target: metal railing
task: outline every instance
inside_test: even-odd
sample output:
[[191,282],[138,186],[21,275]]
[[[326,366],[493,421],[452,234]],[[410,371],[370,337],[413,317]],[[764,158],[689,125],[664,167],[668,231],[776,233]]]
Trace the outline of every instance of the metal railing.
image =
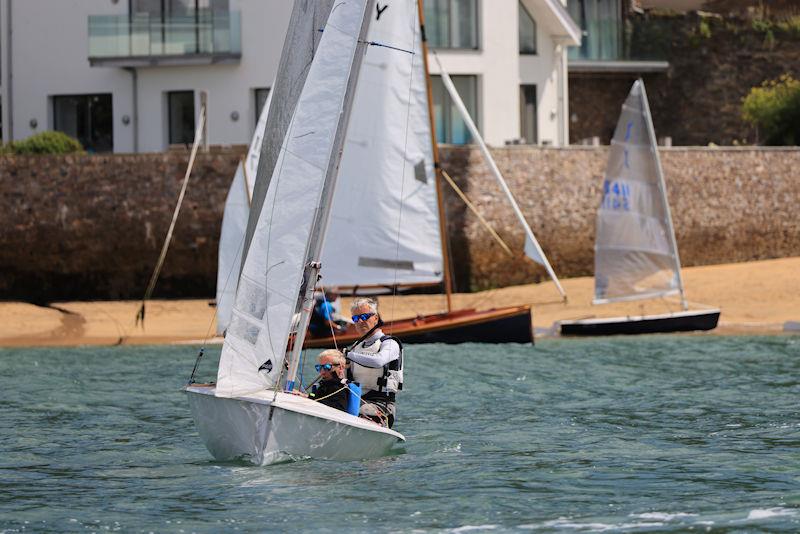
[[198,11],[195,15],[171,17],[164,19],[146,14],[126,15],[101,15],[89,17],[89,58],[117,58],[136,57],[241,54],[241,18],[239,12],[226,12]]

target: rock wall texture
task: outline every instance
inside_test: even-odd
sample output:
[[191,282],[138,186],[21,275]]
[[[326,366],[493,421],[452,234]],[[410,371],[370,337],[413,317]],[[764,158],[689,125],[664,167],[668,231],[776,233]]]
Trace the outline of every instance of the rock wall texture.
[[[800,149],[741,149],[673,148],[660,150],[681,259],[684,266],[735,262],[800,255]],[[595,218],[608,154],[608,147],[552,149],[509,147],[491,151],[558,276],[592,275]],[[462,207],[460,202],[449,194],[447,208],[454,216],[450,222],[451,233],[454,237],[453,254],[460,289],[481,289],[544,279],[545,270],[522,258],[509,258],[483,228],[478,219]],[[508,244],[520,251],[524,243],[524,235],[479,153],[473,149],[452,147],[445,151],[443,164]]]
[[[18,299],[43,302],[70,299],[141,298],[158,256],[181,184],[189,154],[175,152],[164,154],[89,156],[0,157],[0,299]],[[663,150],[662,155],[683,265],[695,265],[800,255],[800,150],[764,149],[676,149]],[[498,164],[559,276],[591,275],[593,267],[594,220],[608,148],[539,149],[531,146],[493,149]],[[242,150],[230,150],[199,154],[155,297],[212,297],[215,289],[218,239],[225,196]],[[519,256],[508,257],[452,191],[445,193],[450,239],[457,289],[465,291],[545,279],[544,270]],[[520,252],[524,235],[477,149],[447,146],[442,151],[444,167],[511,247]]]
[[[656,132],[659,137],[671,136],[675,145],[700,146],[712,143],[723,145],[758,143],[758,131],[741,117],[741,102],[751,88],[786,73],[797,76],[800,63],[800,27],[797,22],[775,22],[730,16],[709,16],[697,13],[678,14],[654,11],[629,14],[626,23],[626,52],[630,57],[666,59],[669,63],[668,71],[660,73],[650,73],[643,76],[648,93]],[[571,73],[569,78],[570,138],[573,143],[597,135],[603,144],[609,142],[619,115],[620,107],[638,73],[601,74]]]

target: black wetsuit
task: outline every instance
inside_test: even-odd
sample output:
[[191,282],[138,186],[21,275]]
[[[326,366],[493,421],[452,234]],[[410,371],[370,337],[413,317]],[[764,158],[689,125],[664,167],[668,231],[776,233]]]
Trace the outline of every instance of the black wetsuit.
[[348,400],[348,388],[340,379],[336,378],[331,380],[321,380],[313,389],[309,397],[314,400],[318,399],[323,404],[347,412]]

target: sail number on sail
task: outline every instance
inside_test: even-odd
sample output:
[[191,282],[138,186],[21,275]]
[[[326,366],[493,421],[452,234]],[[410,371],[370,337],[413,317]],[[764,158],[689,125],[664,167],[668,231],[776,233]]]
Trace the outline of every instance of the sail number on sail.
[[630,192],[630,187],[627,183],[617,180],[613,181],[606,179],[603,184],[603,199],[601,205],[601,209],[617,211],[631,211]]

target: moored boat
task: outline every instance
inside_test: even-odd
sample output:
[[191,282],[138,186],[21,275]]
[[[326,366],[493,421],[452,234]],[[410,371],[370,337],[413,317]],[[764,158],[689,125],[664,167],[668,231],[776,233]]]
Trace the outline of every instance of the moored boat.
[[559,321],[561,335],[604,335],[678,332],[714,329],[721,313],[719,309],[689,310],[681,272],[681,266],[670,208],[646,91],[642,81],[637,79],[625,101],[612,140],[597,218],[595,242],[595,304],[661,298],[680,295],[681,311],[664,314]]
[[559,322],[561,334],[567,336],[588,336],[627,335],[700,331],[706,331],[716,328],[720,314],[720,309],[712,309],[708,310],[690,310],[664,314],[569,320]]
[[[383,328],[386,333],[401,338],[405,344],[422,343],[443,343],[454,344],[471,342],[478,343],[533,343],[532,318],[531,307],[526,305],[478,311],[473,309],[462,309],[387,322]],[[318,337],[310,336],[306,337],[305,346],[309,348],[324,348],[349,344],[360,338],[351,324],[344,333],[337,334],[335,338],[331,336]]]

